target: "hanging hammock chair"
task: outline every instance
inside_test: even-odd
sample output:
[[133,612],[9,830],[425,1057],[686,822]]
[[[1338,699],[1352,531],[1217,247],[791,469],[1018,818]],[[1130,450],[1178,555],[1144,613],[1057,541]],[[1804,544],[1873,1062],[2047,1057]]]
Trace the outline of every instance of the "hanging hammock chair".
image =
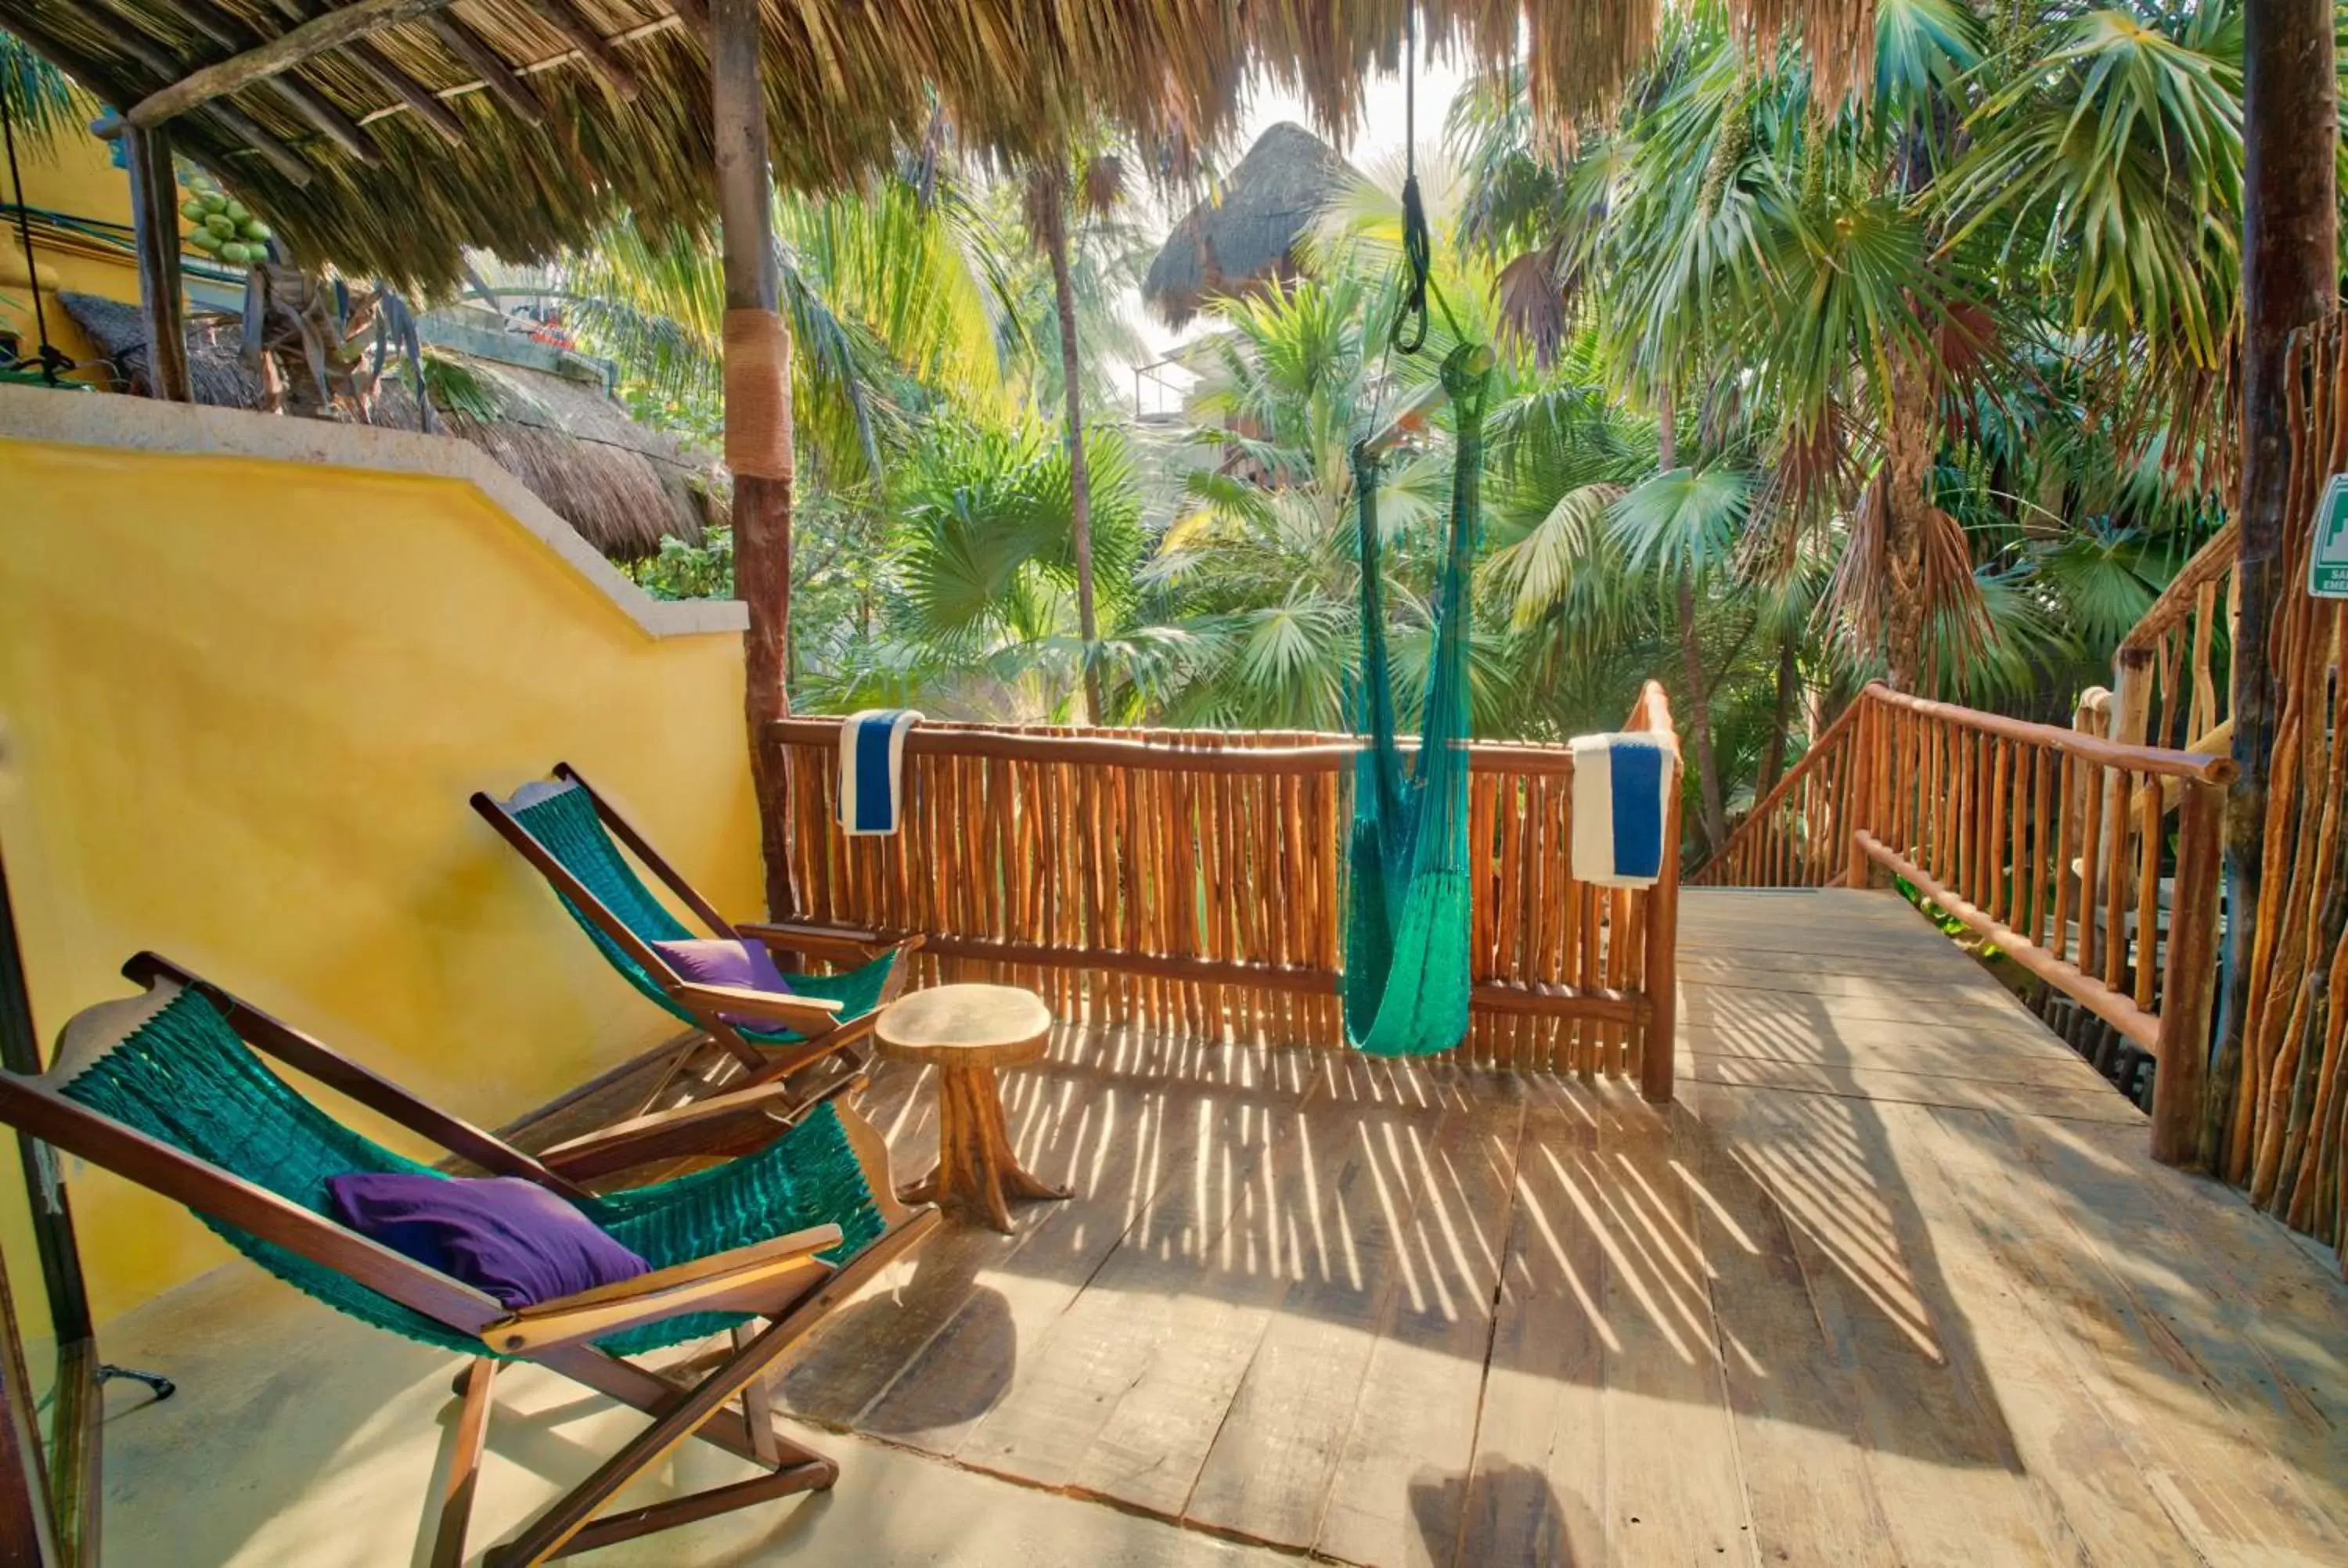
[[1442,384],[1455,408],[1457,435],[1447,548],[1435,600],[1434,643],[1416,756],[1406,760],[1400,743],[1385,634],[1382,545],[1376,514],[1378,459],[1365,442],[1353,450],[1361,565],[1362,697],[1359,722],[1369,741],[1354,764],[1353,817],[1348,854],[1344,1013],[1349,1043],[1366,1053],[1384,1056],[1425,1054],[1455,1049],[1467,1033],[1470,996],[1468,790],[1469,579],[1479,530],[1480,425],[1491,356],[1480,344],[1462,343],[1442,364]]
[[[1414,355],[1427,343],[1430,298],[1442,310],[1456,343],[1442,363],[1439,381],[1454,409],[1456,438],[1447,546],[1435,599],[1434,641],[1416,755],[1406,761],[1401,748],[1385,630],[1382,541],[1377,518],[1378,436],[1356,443],[1353,450],[1360,576],[1362,681],[1358,724],[1369,742],[1354,764],[1353,817],[1346,866],[1346,946],[1341,997],[1348,1041],[1367,1055],[1426,1055],[1456,1049],[1467,1033],[1471,992],[1468,787],[1470,574],[1479,535],[1482,416],[1493,357],[1488,346],[1468,341],[1431,279],[1431,241],[1414,168],[1403,186],[1404,296],[1388,337],[1388,350]],[[1415,135],[1415,40],[1406,55],[1406,135]]]

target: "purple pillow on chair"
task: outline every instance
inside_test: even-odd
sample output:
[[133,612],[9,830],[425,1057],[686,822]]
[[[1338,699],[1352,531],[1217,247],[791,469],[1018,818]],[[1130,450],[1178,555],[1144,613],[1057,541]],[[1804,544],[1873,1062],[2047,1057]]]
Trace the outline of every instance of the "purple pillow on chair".
[[[657,942],[651,944],[683,979],[695,984],[740,988],[778,995],[793,995],[792,988],[779,972],[768,949],[756,939],[703,939]],[[771,1029],[775,1024],[754,1016],[720,1014],[728,1023]]]
[[650,1266],[558,1195],[520,1178],[447,1178],[427,1174],[361,1173],[330,1177],[326,1184],[333,1211],[352,1229],[410,1258],[484,1291],[510,1308],[519,1308],[644,1275]]

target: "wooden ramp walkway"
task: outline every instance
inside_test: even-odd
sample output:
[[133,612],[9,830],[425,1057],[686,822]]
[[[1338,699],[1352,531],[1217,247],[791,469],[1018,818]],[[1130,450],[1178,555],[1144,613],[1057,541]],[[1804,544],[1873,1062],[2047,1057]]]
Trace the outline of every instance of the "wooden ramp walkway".
[[[1080,1195],[1025,1210],[1016,1236],[953,1228],[813,1344],[785,1381],[793,1412],[1018,1481],[1228,1535],[1361,1564],[2348,1563],[2348,1293],[2324,1264],[2224,1190],[2152,1164],[2141,1116],[1907,907],[1887,894],[1689,891],[1682,917],[1682,1097],[1660,1113],[1622,1086],[1069,1029],[1047,1062],[1011,1076],[1013,1126],[1027,1164]],[[910,1172],[925,1166],[935,1129],[926,1084],[886,1074],[868,1097]]]

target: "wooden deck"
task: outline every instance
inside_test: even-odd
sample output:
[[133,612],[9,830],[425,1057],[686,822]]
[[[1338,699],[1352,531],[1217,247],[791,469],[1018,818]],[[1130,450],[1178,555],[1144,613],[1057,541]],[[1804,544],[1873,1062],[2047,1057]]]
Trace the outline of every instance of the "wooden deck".
[[[795,1413],[1025,1482],[1225,1534],[1361,1563],[2348,1563],[2348,1292],[2319,1260],[2225,1191],[2152,1164],[2141,1116],[1907,907],[1887,894],[1690,892],[1682,917],[1682,1097],[1661,1113],[1619,1085],[1072,1029],[1006,1089],[1025,1161],[1079,1196],[1025,1208],[1016,1236],[955,1227],[810,1346],[784,1385]],[[891,1071],[868,1096],[911,1175],[928,1163],[934,1110],[917,1074]]]

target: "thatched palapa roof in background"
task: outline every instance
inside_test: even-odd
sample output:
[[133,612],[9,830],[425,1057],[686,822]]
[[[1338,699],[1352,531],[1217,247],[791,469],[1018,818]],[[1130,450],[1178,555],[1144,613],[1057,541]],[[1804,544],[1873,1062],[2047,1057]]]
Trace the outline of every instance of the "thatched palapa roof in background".
[[1182,329],[1209,298],[1237,293],[1271,280],[1294,276],[1292,251],[1333,195],[1356,174],[1343,158],[1312,132],[1289,121],[1268,128],[1211,197],[1200,202],[1176,225],[1154,259],[1141,287],[1145,298],[1170,329]]
[[[464,371],[499,411],[489,420],[441,409],[438,428],[480,447],[608,557],[630,560],[654,553],[664,534],[698,544],[705,535],[707,466],[687,460],[672,436],[634,423],[602,387],[547,372],[435,349]],[[263,401],[260,381],[239,356],[239,327],[218,317],[198,317],[189,325],[190,365],[196,403],[255,410]],[[68,291],[58,298],[108,360],[127,390],[146,392],[145,328],[134,306]],[[392,367],[366,412],[366,422],[388,428],[417,429],[417,410],[403,373]]]
[[[280,230],[297,259],[437,297],[459,286],[461,248],[477,246],[518,262],[545,261],[623,208],[651,226],[708,224],[715,203],[705,0],[427,0],[386,26],[172,118],[172,139]],[[849,187],[924,136],[935,109],[963,143],[1015,159],[1067,147],[1100,118],[1136,134],[1154,153],[1219,146],[1232,130],[1250,75],[1303,92],[1317,121],[1343,138],[1356,128],[1365,77],[1399,62],[1407,0],[764,0],[764,75],[777,178],[807,190]],[[0,25],[119,108],[338,7],[327,0],[0,0]],[[1421,0],[1420,34],[1431,54],[1492,69],[1522,58],[1535,115],[1552,126],[1615,95],[1652,46],[1661,0]],[[1874,0],[1728,0],[1738,20],[1767,30],[1799,22],[1824,92],[1860,84]]]

